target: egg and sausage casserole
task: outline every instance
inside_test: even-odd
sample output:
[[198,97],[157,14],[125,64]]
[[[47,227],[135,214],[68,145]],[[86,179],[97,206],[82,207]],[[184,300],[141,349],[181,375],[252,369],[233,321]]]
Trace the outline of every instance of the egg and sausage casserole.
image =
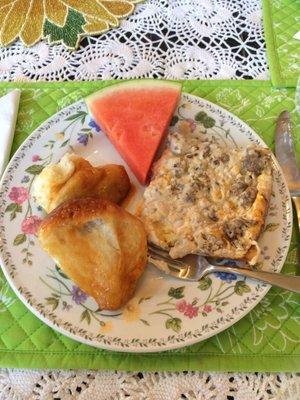
[[198,130],[192,131],[188,122],[182,120],[169,135],[167,145],[161,157],[154,166],[152,179],[145,191],[141,214],[148,236],[148,241],[168,250],[171,258],[179,258],[192,253],[213,257],[246,260],[252,265],[256,262],[260,251],[257,241],[264,225],[272,188],[272,164],[269,150],[258,146],[251,146],[244,148],[230,147],[223,142]]

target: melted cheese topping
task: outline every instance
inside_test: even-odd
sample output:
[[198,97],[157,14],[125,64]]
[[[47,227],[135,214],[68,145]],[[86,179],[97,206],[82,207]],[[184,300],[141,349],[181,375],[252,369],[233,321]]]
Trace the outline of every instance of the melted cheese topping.
[[177,125],[177,129],[169,135],[168,145],[161,158],[154,166],[153,177],[144,194],[144,202],[141,216],[144,222],[148,235],[148,240],[161,247],[169,250],[171,257],[179,258],[191,253],[197,253],[210,256],[239,259],[243,258],[256,241],[264,222],[264,214],[254,212],[255,206],[260,190],[259,186],[268,188],[264,192],[266,199],[261,199],[267,203],[272,184],[272,172],[268,152],[264,149],[257,147],[251,147],[243,149],[228,147],[223,143],[198,131],[192,132],[184,121]]

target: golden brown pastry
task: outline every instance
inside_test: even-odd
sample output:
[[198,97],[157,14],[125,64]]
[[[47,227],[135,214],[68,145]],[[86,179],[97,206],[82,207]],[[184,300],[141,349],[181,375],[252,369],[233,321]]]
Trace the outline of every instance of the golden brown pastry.
[[109,165],[94,167],[85,159],[74,154],[67,153],[62,158],[58,164],[51,164],[43,169],[39,176],[35,179],[33,191],[37,204],[43,207],[48,214],[50,212],[63,202],[74,198],[93,197],[98,197],[118,203],[122,202],[127,195],[131,187],[129,178],[124,167],[119,165]]
[[94,298],[101,309],[116,310],[123,306],[133,295],[138,280],[146,266],[147,258],[147,243],[145,230],[140,220],[112,202],[94,198],[74,199],[64,203],[48,215],[41,224],[38,235],[41,246],[58,264],[65,273],[85,292]]
[[181,123],[169,136],[169,145],[154,167],[153,178],[145,191],[141,217],[145,225],[149,241],[169,251],[170,257],[179,258],[191,253],[220,258],[243,259],[253,264],[257,261],[260,251],[257,241],[265,222],[272,188],[272,163],[269,150],[258,146],[250,146],[246,148],[228,147],[223,143],[200,132],[191,130],[190,125]]

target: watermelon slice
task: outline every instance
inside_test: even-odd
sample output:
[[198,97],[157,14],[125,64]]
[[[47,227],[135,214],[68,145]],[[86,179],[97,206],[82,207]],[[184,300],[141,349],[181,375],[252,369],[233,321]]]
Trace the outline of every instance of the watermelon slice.
[[122,157],[140,182],[140,183],[145,184],[150,169],[157,150],[166,133],[180,96],[181,90],[181,84],[173,82],[156,80],[137,80],[116,84],[103,89],[86,98],[86,102],[89,110],[92,117],[107,135]]

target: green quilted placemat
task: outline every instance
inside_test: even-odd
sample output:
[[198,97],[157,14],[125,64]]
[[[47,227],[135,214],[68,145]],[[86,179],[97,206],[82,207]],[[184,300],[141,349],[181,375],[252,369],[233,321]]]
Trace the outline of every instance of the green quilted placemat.
[[296,33],[300,31],[300,0],[263,0],[263,14],[265,34],[266,44],[272,83],[276,86],[283,87],[296,87],[298,79],[300,75],[300,40],[293,38]]
[[[120,353],[93,348],[74,341],[54,331],[34,316],[16,297],[0,272],[0,367],[55,368],[82,368],[155,371],[207,370],[216,371],[300,371],[300,295],[272,288],[259,305],[240,321],[225,331],[205,341],[182,349],[157,354],[138,354]],[[293,118],[295,139],[298,154],[300,154],[300,120],[295,111],[295,89],[274,89],[269,82],[247,81],[188,81],[184,83],[183,90],[200,96],[220,105],[236,114],[257,131],[272,148],[274,144],[274,129],[276,118],[283,109],[289,109]],[[20,87],[22,91],[20,108],[12,153],[22,142],[40,123],[60,109],[104,86],[112,82],[84,82],[79,83],[48,83],[0,84],[0,96],[13,87]],[[289,254],[283,271],[288,274],[298,274],[296,260],[296,246],[299,239],[294,232]]]

